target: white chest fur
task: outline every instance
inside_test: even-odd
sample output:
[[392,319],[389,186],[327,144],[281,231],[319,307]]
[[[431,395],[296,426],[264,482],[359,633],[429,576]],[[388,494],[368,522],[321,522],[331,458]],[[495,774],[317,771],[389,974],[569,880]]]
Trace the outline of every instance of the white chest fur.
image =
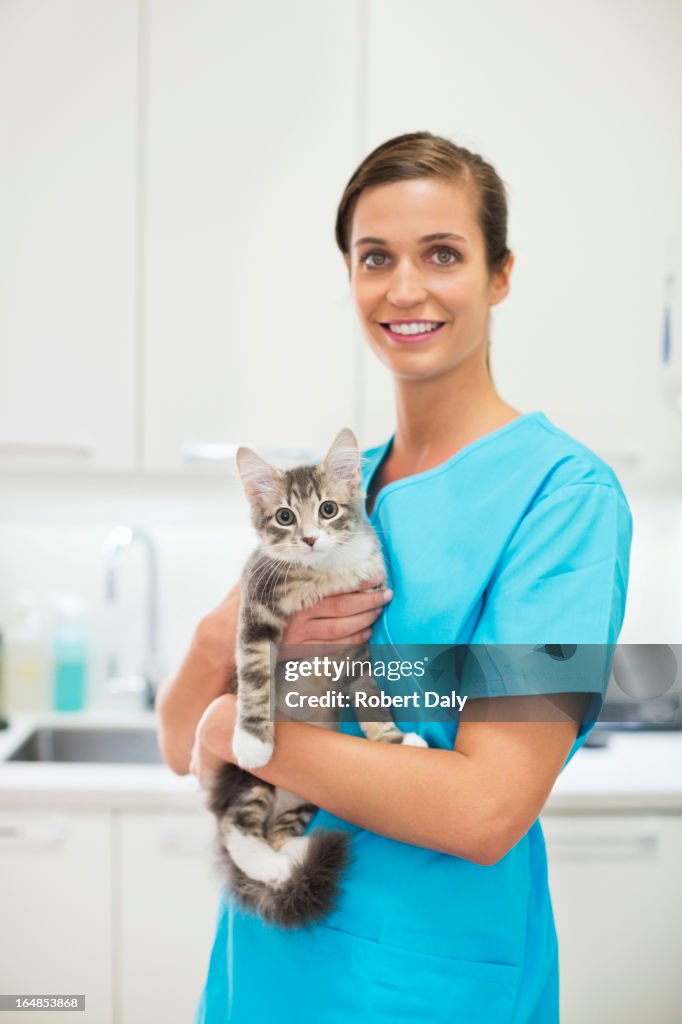
[[352,570],[320,571],[310,580],[300,581],[290,593],[285,595],[281,603],[281,609],[286,614],[291,614],[299,609],[311,606],[320,599],[329,595],[354,590],[362,583],[378,576],[385,579],[385,566],[380,552],[376,552],[363,563],[361,570]]

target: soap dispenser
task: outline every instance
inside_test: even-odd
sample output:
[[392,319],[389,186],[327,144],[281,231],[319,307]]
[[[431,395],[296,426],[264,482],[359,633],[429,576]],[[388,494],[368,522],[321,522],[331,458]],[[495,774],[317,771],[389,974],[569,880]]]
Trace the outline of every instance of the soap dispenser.
[[55,616],[55,624],[53,636],[52,700],[54,709],[58,711],[79,711],[84,708],[86,700],[88,657],[87,633],[85,626],[85,604],[78,596],[70,594],[58,594],[52,596],[51,603]]
[[50,660],[48,639],[45,618],[40,604],[34,594],[26,593],[17,598],[13,611],[13,616],[6,634],[5,695],[6,710],[8,714],[47,710],[50,706],[49,681]]

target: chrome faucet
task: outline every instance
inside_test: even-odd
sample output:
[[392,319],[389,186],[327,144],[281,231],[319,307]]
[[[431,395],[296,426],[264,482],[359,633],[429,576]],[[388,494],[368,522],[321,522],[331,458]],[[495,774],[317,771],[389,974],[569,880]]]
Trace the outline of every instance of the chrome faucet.
[[141,543],[147,554],[147,585],[145,647],[144,656],[140,675],[121,677],[118,657],[113,651],[109,651],[106,686],[113,693],[143,691],[145,708],[153,710],[158,687],[161,681],[158,642],[158,563],[156,550],[151,535],[144,530],[123,525],[114,528],[107,537],[103,550],[105,559],[105,602],[113,606],[118,600],[118,569],[122,553],[136,543]]

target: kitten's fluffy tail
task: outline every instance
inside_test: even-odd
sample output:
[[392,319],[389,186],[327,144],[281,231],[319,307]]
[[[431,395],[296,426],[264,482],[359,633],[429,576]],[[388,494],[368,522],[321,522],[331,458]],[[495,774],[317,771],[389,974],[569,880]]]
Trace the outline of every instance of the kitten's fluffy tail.
[[231,888],[238,900],[245,908],[255,911],[267,921],[288,929],[308,926],[319,922],[333,910],[339,893],[341,875],[350,861],[350,836],[344,831],[319,829],[305,837],[309,840],[303,859],[297,863],[293,863],[291,872],[287,879],[275,887],[249,877],[230,860],[228,860]]

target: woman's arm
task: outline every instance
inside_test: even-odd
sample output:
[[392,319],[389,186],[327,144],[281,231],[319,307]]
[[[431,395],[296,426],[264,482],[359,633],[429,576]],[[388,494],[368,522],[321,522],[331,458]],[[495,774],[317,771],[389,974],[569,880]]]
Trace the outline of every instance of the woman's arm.
[[158,692],[155,706],[159,717],[158,738],[162,756],[176,774],[187,774],[198,722],[208,705],[217,697],[226,692],[235,670],[235,652],[240,595],[240,588],[238,583],[218,607],[202,619],[195,630],[189,650],[176,673],[164,682]]
[[[497,862],[527,832],[541,811],[576,736],[585,705],[584,694],[553,695],[556,720],[551,721],[544,698],[532,697],[523,714],[529,721],[503,720],[520,716],[511,702],[517,698],[497,698],[488,702],[487,721],[460,720],[454,751],[382,744],[300,723],[276,723],[275,751],[270,762],[252,774],[295,793],[347,821],[390,838],[457,856],[486,866]],[[236,700],[229,696],[219,699],[208,709],[198,730],[194,758],[194,770],[204,783],[218,763],[233,760],[231,742]]]
[[[240,586],[238,582],[219,606],[203,618],[195,631],[190,648],[177,672],[163,683],[158,692],[156,704],[159,720],[158,738],[162,755],[172,770],[181,775],[189,772],[197,725],[208,706],[220,696],[225,695],[236,668],[235,654],[240,600]],[[376,591],[369,589],[381,581],[377,579],[365,583],[356,591],[327,597],[290,617],[283,639],[284,644],[332,643],[339,644],[357,644],[363,639],[391,595],[391,590]]]

